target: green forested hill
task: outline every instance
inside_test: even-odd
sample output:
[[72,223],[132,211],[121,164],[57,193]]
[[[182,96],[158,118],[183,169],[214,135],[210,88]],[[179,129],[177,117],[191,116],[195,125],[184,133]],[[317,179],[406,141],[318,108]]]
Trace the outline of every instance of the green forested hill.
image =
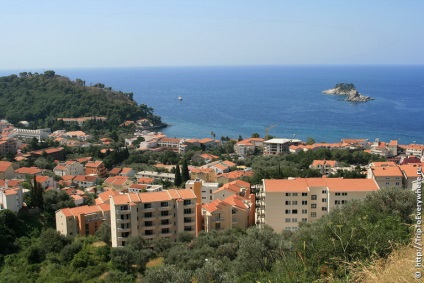
[[104,84],[99,83],[92,86],[85,86],[85,81],[78,79],[73,81],[64,76],[56,75],[54,71],[47,71],[42,74],[33,74],[25,72],[15,75],[0,77],[0,117],[9,120],[12,124],[22,120],[31,121],[36,121],[39,126],[43,125],[47,126],[54,122],[58,117],[64,117],[69,118],[89,116],[107,116],[110,124],[118,124],[126,120],[134,120],[142,118],[149,118],[155,126],[161,125],[161,118],[153,114],[153,109],[143,104],[139,105],[132,99],[133,94],[115,91],[110,88],[105,88]]

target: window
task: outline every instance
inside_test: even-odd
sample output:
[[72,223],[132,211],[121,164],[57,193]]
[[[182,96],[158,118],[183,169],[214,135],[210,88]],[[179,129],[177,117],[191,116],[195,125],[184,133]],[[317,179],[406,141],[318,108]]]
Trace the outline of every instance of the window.
[[293,193],[292,196],[298,196],[298,193]]
[[291,218],[286,218],[285,221],[286,223],[290,223],[291,222]]
[[397,182],[394,184],[398,185],[401,183]]
[[163,228],[161,231],[162,234],[168,234],[170,232],[169,229],[170,228]]
[[335,205],[340,205],[341,203],[341,201],[339,200],[335,200]]
[[307,201],[302,201],[302,205],[307,205]]
[[191,214],[192,212],[191,208],[187,209],[184,209],[184,214]]
[[336,192],[335,194],[336,196],[340,196],[342,194],[340,192]]
[[145,230],[145,235],[153,235],[153,230]]
[[185,226],[184,229],[184,231],[192,231],[192,226]]
[[317,206],[317,204],[311,204],[311,208],[316,208]]
[[327,207],[322,207],[322,211],[327,211]]
[[291,193],[287,193],[284,195],[288,196],[291,196]]
[[327,202],[327,198],[322,198],[322,202],[326,203]]
[[307,218],[302,218],[302,222],[307,222]]
[[344,192],[343,191],[342,196],[347,196],[347,194],[348,193]]
[[307,210],[305,209],[303,209],[302,212],[302,214],[307,214]]
[[317,200],[317,195],[311,195],[311,200]]
[[292,201],[292,205],[297,205],[299,203],[296,201]]
[[169,219],[163,219],[165,220],[161,220],[161,225],[168,225],[169,223]]
[[311,217],[314,218],[316,217],[316,212],[311,212]]
[[161,207],[168,207],[168,202],[161,202]]
[[215,223],[215,229],[220,229],[221,228],[220,223]]
[[191,200],[184,200],[184,205],[191,205]]
[[152,208],[152,204],[150,203],[144,203],[144,209],[147,209]]
[[327,192],[327,190],[322,190],[322,194],[326,194]]
[[153,223],[152,221],[145,221],[144,224],[144,226],[149,227],[150,227],[154,224]]
[[292,218],[292,222],[295,223],[297,223],[297,218]]
[[128,210],[128,205],[121,205],[120,208],[120,210]]
[[290,205],[292,203],[289,201],[285,201],[285,205]]
[[144,213],[144,217],[147,218],[152,218],[152,212],[147,212],[149,213]]
[[189,217],[184,217],[184,223],[188,223],[192,222],[192,219]]
[[169,215],[169,211],[161,211],[161,216],[168,216]]
[[302,196],[307,196],[307,193],[302,193]]
[[295,208],[293,211],[292,209],[292,214],[297,214],[298,212],[297,208],[296,210]]
[[345,200],[342,200],[341,203],[343,204],[345,204],[349,201]]
[[285,210],[285,214],[290,214],[291,212],[291,210]]

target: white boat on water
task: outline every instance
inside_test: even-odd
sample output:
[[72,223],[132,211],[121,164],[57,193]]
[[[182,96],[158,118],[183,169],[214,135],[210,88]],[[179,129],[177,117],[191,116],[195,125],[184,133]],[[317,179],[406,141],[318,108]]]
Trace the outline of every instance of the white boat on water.
[[181,101],[183,100],[182,96],[178,96],[178,100]]

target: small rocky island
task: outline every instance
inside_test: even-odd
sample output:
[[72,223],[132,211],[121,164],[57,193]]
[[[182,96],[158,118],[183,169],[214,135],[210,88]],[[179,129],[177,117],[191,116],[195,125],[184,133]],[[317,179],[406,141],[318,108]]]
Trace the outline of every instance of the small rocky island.
[[331,89],[325,90],[321,93],[335,95],[343,95],[348,96],[343,100],[345,101],[360,102],[366,102],[374,99],[368,96],[365,96],[359,93],[354,85],[355,84],[342,83],[338,83],[335,87]]

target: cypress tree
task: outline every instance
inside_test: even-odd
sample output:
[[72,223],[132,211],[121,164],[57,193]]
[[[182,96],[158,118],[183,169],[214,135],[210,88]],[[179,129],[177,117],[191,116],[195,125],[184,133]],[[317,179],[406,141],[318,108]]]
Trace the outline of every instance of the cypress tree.
[[182,182],[185,183],[186,181],[190,180],[189,170],[188,169],[187,160],[185,159],[183,160],[182,169]]
[[177,164],[175,170],[175,177],[174,184],[176,187],[180,187],[182,183],[182,178],[180,170],[179,164]]

